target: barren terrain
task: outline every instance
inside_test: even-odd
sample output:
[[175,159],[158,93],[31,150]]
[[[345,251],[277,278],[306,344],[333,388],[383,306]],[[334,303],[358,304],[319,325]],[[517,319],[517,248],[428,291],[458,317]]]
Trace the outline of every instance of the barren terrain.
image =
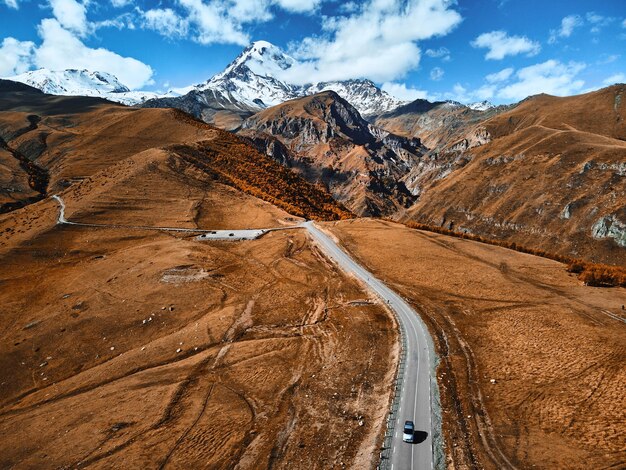
[[485,244],[414,230],[388,222],[362,219],[326,224],[348,250],[377,276],[408,298],[427,321],[438,348],[441,360],[438,376],[441,392],[449,468],[566,468],[570,469],[621,468],[626,465],[626,430],[624,426],[626,359],[625,290],[585,287],[559,263]]
[[[156,231],[54,225],[57,205],[46,201],[1,217],[0,231],[23,232],[5,236],[0,276],[3,317],[1,363],[0,455],[2,467],[148,467],[265,468],[325,468],[342,464],[371,464],[385,412],[394,368],[395,330],[388,314],[371,302],[355,284],[339,273],[310,245],[301,229],[270,233],[259,240],[243,242],[207,242]],[[197,218],[211,221],[206,203],[221,196],[232,199],[240,220],[253,224],[283,214],[268,204],[215,183],[208,198],[184,203],[204,208]],[[112,211],[110,222],[130,222],[133,210],[142,214],[141,223],[170,224],[184,222],[175,190],[168,190],[170,204],[153,211],[150,199],[143,206],[119,203],[125,210]],[[88,222],[89,198],[83,208],[70,189],[67,218],[81,213],[80,221]],[[99,194],[94,221],[107,223],[99,208],[110,201],[109,193]]]
[[[51,176],[40,201],[0,216],[0,302],[3,307],[0,331],[0,468],[291,468],[372,467],[376,462],[398,353],[396,327],[389,313],[315,249],[301,228],[271,232],[257,240],[237,242],[197,240],[194,233],[158,230],[159,226],[196,229],[292,227],[300,218],[282,208],[311,217],[335,217],[349,214],[327,194],[226,133],[171,110],[132,110],[98,100],[39,96],[26,89],[22,97],[9,93],[0,96],[0,104],[11,109],[0,113],[0,131],[11,149],[19,149]],[[52,193],[64,198],[68,220],[102,227],[57,224],[59,206]],[[20,175],[14,154],[0,153],[8,168]]]

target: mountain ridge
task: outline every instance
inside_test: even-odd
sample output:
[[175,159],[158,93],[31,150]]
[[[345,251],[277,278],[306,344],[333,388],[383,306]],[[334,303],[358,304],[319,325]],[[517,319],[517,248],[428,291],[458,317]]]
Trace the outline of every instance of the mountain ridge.
[[419,160],[425,150],[419,140],[397,136],[366,121],[350,103],[334,91],[329,90],[320,93],[289,101],[261,111],[244,120],[238,134],[251,140],[262,152],[301,173],[311,182],[324,184],[335,198],[353,212],[360,215],[388,215],[400,209],[407,209],[416,199],[401,180]]

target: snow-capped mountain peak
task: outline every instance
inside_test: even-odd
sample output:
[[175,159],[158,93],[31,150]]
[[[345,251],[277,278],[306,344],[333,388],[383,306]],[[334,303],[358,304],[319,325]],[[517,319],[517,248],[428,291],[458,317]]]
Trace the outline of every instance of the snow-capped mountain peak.
[[291,84],[281,79],[283,72],[298,64],[297,60],[287,54],[280,48],[266,41],[256,41],[249,46],[220,73],[197,88],[202,91],[212,90],[226,97],[230,101],[240,102],[252,108],[261,108],[276,105],[289,100],[328,90],[334,91],[355,106],[360,113],[367,116],[388,111],[403,103],[380,89],[370,80],[351,80],[315,83],[302,86]]
[[205,83],[196,88],[200,91],[211,91],[223,95],[226,100],[232,102],[238,102],[250,107],[259,109],[275,105],[299,96],[297,88],[281,81],[276,77],[280,72],[289,68],[295,63],[295,59],[283,53],[281,49],[266,41],[256,41],[242,51],[240,55],[227,66],[223,72],[217,74]]
[[271,77],[283,70],[290,68],[296,61],[291,57],[284,53],[281,49],[266,41],[256,41],[249,46],[221,73],[216,75],[213,79],[219,79],[238,70],[240,68],[245,66],[252,72],[258,75]]
[[99,97],[129,105],[134,105],[159,96],[158,94],[153,92],[131,91],[113,75],[105,72],[71,69],[54,71],[42,68],[7,78],[11,80],[20,82],[41,90],[45,93],[54,95]]
[[404,103],[377,87],[374,83],[366,79],[362,80],[356,79],[351,80],[328,82],[323,82],[305,87],[305,94],[313,94],[330,90],[334,91],[343,98],[355,107],[361,114],[365,116],[384,113],[396,108]]
[[75,95],[96,96],[111,93],[123,93],[131,91],[126,86],[119,82],[115,76],[105,72],[94,72],[86,70],[67,69],[67,70],[54,71],[43,68],[36,70],[27,72],[10,78],[12,80],[24,83],[39,89],[45,93],[60,95]]
[[495,106],[488,101],[484,100],[484,101],[472,103],[468,105],[467,106],[471,109],[479,111],[485,111],[495,107]]
[[68,95],[96,96],[130,105],[134,105],[153,98],[187,97],[196,103],[195,107],[207,107],[207,100],[216,100],[224,106],[256,111],[294,99],[329,90],[334,91],[349,102],[365,117],[390,111],[404,103],[379,88],[371,80],[357,79],[297,85],[282,79],[286,70],[298,65],[298,61],[284,52],[281,48],[266,41],[256,41],[242,51],[224,70],[202,84],[181,89],[172,90],[165,94],[151,92],[131,91],[110,74],[102,72],[92,72],[85,70],[73,70],[53,71],[42,69],[9,78],[37,88],[49,94]]

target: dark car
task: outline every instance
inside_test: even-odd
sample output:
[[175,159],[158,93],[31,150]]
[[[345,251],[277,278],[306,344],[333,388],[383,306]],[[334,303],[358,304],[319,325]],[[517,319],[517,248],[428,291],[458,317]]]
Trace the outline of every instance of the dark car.
[[413,443],[415,429],[413,421],[406,420],[404,425],[403,434],[403,440],[404,442]]

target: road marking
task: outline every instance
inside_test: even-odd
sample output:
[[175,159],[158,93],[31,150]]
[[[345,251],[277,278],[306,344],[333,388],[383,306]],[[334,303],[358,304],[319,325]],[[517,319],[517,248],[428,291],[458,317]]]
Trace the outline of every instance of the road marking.
[[[434,453],[432,435],[432,396],[427,400],[419,401],[424,415],[419,415],[421,422],[417,424],[426,431],[431,445],[420,446],[415,457],[415,445],[411,446],[410,464],[405,461],[409,458],[408,451],[399,439],[399,431],[403,419],[411,415],[401,416],[407,401],[410,402],[410,392],[415,393],[412,416],[415,422],[418,416],[417,405],[418,383],[428,387],[428,394],[431,395],[431,380],[430,353],[427,329],[422,323],[417,313],[403,298],[380,281],[362,267],[334,241],[311,222],[305,222],[301,226],[307,229],[314,240],[326,255],[338,265],[344,272],[357,278],[374,293],[389,305],[396,316],[405,345],[405,360],[398,365],[404,376],[401,386],[393,389],[398,392],[392,403],[392,413],[394,405],[398,405],[395,421],[397,427],[393,445],[388,448],[392,453],[390,459],[401,466],[402,470],[415,469],[424,470],[428,468],[428,460],[432,468]],[[422,371],[420,365],[420,359],[428,361],[428,369]],[[425,343],[427,349],[426,356],[420,354]],[[398,455],[396,443],[400,445],[402,456]],[[426,373],[426,377],[420,377],[420,373]],[[424,384],[424,380],[428,380],[428,385]],[[417,366],[413,363],[417,360]]]

